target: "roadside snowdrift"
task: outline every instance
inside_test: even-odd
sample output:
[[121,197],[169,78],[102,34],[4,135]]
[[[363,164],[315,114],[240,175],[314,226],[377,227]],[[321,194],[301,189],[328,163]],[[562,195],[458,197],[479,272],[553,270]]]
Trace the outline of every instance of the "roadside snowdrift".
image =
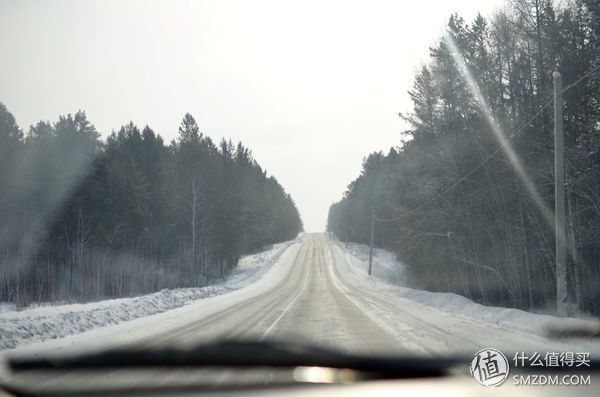
[[294,241],[274,245],[270,250],[243,257],[232,271],[222,283],[200,288],[186,288],[161,291],[138,297],[108,300],[92,303],[41,307],[20,311],[6,311],[0,313],[0,350],[12,349],[20,346],[81,333],[93,329],[156,314],[187,305],[194,301],[227,293],[244,287],[259,279],[264,273],[268,271],[281,255]]
[[[596,319],[564,318],[546,314],[537,314],[518,309],[481,305],[461,295],[453,293],[430,292],[406,287],[405,267],[395,259],[395,255],[379,248],[374,251],[372,276],[368,276],[369,247],[358,244],[346,244],[333,240],[333,254],[336,258],[336,273],[347,285],[369,291],[420,317],[426,318],[430,321],[435,318],[441,318],[439,326],[444,326],[443,317],[460,320],[466,325],[472,324],[473,328],[484,325],[491,329],[505,330],[507,334],[519,333],[545,337],[549,331],[558,331],[568,329],[596,329],[599,325]],[[600,352],[600,344],[585,339],[576,341],[593,352]],[[435,313],[435,316],[424,317],[428,313]]]

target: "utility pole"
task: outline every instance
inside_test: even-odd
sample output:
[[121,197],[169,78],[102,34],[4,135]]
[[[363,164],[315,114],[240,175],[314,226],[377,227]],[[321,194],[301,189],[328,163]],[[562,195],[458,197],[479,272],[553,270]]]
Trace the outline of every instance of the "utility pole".
[[564,181],[565,177],[564,162],[563,112],[562,79],[559,72],[553,72],[554,86],[554,113],[555,165],[555,244],[556,275],[557,314],[562,315],[566,315],[567,287],[566,276],[567,272],[566,267],[566,242],[565,219],[565,210]]
[[375,214],[375,209],[372,209],[371,226],[370,245],[369,264],[369,268],[368,273],[370,277],[372,270],[373,247],[374,239]]
[[345,231],[345,239],[344,244],[345,242],[345,248],[348,248],[349,234],[349,221],[347,217],[346,216]]

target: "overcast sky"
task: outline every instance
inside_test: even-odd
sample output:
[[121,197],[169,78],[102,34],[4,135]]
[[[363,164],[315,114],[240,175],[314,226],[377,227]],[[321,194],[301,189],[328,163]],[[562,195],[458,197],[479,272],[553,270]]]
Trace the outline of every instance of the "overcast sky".
[[175,137],[182,116],[188,111],[195,116],[203,132],[217,141],[224,137],[243,141],[266,171],[276,177],[296,201],[307,231],[324,231],[329,204],[340,199],[348,184],[359,175],[363,156],[398,145],[404,127],[396,113],[412,109],[406,90],[411,88],[416,69],[427,60],[428,48],[440,37],[450,13],[457,12],[470,21],[479,11],[487,17],[504,2],[500,0],[328,1],[242,1],[10,1],[0,0],[0,101],[8,107],[24,130],[41,119],[55,121],[59,116],[82,109],[104,137],[130,120],[141,126],[148,124],[168,141]]

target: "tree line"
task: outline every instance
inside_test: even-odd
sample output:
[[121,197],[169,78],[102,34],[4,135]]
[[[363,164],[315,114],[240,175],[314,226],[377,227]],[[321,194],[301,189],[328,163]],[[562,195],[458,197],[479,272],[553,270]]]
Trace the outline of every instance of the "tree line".
[[242,144],[224,140],[217,144],[201,132],[194,118],[187,113],[179,126],[177,138],[168,144],[148,126],[142,128],[130,123],[113,132],[104,140],[82,111],[60,117],[56,123],[41,121],[24,133],[6,107],[0,102],[0,301],[24,306],[32,302],[68,301],[85,301],[147,293],[166,288],[202,286],[225,275],[237,262],[241,255],[259,250],[271,244],[294,238],[302,229],[302,222],[293,200],[273,176],[268,176]]
[[[600,3],[594,0],[572,0],[557,6],[550,0],[513,0],[488,20],[479,15],[470,23],[455,14],[449,19],[446,36],[430,49],[430,59],[416,74],[413,87],[409,92],[414,108],[410,114],[399,114],[411,126],[403,135],[403,144],[384,152],[371,153],[363,162],[361,175],[349,185],[341,200],[330,207],[327,228],[341,239],[369,244],[371,210],[376,209],[375,244],[396,252],[406,266],[410,285],[434,291],[456,292],[482,303],[530,309],[553,309],[556,297],[554,243],[554,231],[544,218],[543,207],[554,210],[553,86],[552,71],[559,71],[563,78],[566,179],[566,203],[568,246],[568,288],[571,309],[600,315]],[[539,195],[537,199],[530,194],[506,149],[512,149]],[[494,127],[505,133],[508,142],[503,148],[494,135]],[[488,117],[480,104],[482,98],[493,118]]]

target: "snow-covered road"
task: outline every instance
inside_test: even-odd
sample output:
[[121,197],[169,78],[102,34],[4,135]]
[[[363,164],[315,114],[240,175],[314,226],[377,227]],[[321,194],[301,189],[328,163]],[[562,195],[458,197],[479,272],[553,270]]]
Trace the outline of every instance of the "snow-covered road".
[[591,352],[595,358],[600,350],[600,343],[587,340],[550,340],[545,337],[547,327],[566,325],[574,326],[589,324],[583,320],[558,318],[511,309],[481,306],[457,295],[425,292],[402,287],[379,267],[370,278],[366,274],[366,261],[338,243],[318,234],[311,234],[290,244],[277,256],[278,260],[257,280],[244,287],[227,293],[198,300],[180,308],[63,338],[29,345],[16,349],[16,353],[64,350],[71,347],[102,348],[132,343],[151,345],[166,343],[186,344],[228,338],[293,340],[319,344],[353,352],[441,355],[460,353],[471,354],[483,347],[495,347],[509,352],[520,351],[558,351]]
[[395,335],[373,321],[347,294],[340,286],[333,273],[331,247],[321,235],[309,235],[303,242],[290,248],[280,270],[283,277],[277,282],[272,282],[269,288],[261,288],[260,292],[240,302],[193,320],[181,327],[154,334],[144,341],[148,343],[173,343],[224,338],[243,338],[252,340],[270,338],[324,344],[344,349],[370,353],[392,351],[407,353],[406,346],[398,343]]

